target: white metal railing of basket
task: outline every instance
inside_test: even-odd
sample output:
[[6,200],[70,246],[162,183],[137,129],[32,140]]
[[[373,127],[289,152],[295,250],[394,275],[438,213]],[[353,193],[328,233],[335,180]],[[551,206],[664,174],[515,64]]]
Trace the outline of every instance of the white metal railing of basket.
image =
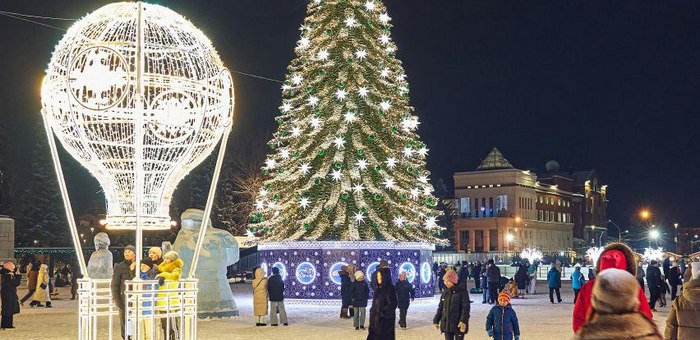
[[119,315],[117,307],[113,302],[111,294],[111,279],[91,279],[87,278],[78,280],[79,285],[78,292],[79,304],[78,339],[83,340],[91,340],[104,339],[104,335],[98,337],[98,318],[107,318],[108,330],[108,339],[111,340],[113,336],[114,317]]
[[157,280],[137,280],[125,281],[126,289],[125,293],[126,299],[125,306],[126,332],[135,340],[163,339],[168,340],[187,340],[196,339],[197,329],[197,279],[184,279],[176,282],[166,281],[164,285],[160,286]]

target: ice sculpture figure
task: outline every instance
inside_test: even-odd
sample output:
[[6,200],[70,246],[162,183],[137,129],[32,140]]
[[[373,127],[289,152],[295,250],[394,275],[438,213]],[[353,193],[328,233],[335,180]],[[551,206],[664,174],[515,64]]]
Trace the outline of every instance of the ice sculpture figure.
[[[234,237],[227,231],[214,228],[210,224],[207,228],[204,241],[195,275],[199,279],[198,288],[198,317],[207,318],[237,316],[239,312],[226,276],[227,267],[239,261],[239,246]],[[178,253],[184,262],[183,273],[187,273],[192,263],[193,254],[197,243],[198,231],[201,225],[204,211],[199,209],[187,209],[181,216],[181,228],[173,245],[173,249]]]
[[93,279],[111,279],[113,272],[113,254],[108,249],[110,244],[110,240],[107,234],[103,232],[101,232],[95,235],[94,240],[96,251],[91,254],[87,267],[88,276]]

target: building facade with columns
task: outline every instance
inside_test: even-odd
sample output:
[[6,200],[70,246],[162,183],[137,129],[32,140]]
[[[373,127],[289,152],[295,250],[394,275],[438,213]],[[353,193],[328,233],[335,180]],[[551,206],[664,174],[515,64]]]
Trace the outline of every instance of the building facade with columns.
[[454,223],[456,250],[472,252],[507,251],[518,251],[528,247],[535,247],[544,252],[557,252],[573,250],[575,207],[573,203],[578,194],[574,192],[574,180],[565,176],[551,176],[548,181],[540,181],[535,173],[527,170],[516,169],[495,147],[474,171],[454,173],[456,216]]

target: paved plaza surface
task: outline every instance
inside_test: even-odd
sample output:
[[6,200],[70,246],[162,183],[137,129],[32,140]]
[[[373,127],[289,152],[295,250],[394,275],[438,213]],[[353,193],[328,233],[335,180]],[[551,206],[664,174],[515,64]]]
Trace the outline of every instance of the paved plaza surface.
[[[242,316],[236,318],[200,321],[198,325],[200,339],[276,339],[280,340],[303,339],[366,339],[367,331],[355,330],[352,326],[352,320],[339,319],[339,307],[286,306],[290,322],[289,327],[255,327],[252,315],[252,290],[249,284],[233,284],[233,292]],[[553,340],[570,339],[573,335],[571,324],[573,305],[573,292],[566,281],[562,290],[564,301],[560,304],[550,304],[547,293],[546,282],[542,281],[538,283],[538,294],[529,296],[525,299],[515,299],[512,303],[520,321],[521,339]],[[29,308],[26,302],[21,314],[15,316],[15,330],[0,331],[0,339],[77,339],[77,301],[70,301],[69,288],[61,287],[59,297],[53,301],[54,308]],[[432,321],[439,300],[436,295],[433,303],[413,304],[409,309],[407,320],[408,330],[396,329],[396,339],[445,339],[433,326]],[[481,296],[472,295],[471,315],[469,323],[469,332],[465,339],[489,339],[485,331],[485,320],[491,306],[481,303]],[[670,307],[657,308],[659,312],[654,314],[654,319],[662,332]],[[21,298],[26,292],[26,287],[18,291]],[[115,340],[120,338],[117,328]]]

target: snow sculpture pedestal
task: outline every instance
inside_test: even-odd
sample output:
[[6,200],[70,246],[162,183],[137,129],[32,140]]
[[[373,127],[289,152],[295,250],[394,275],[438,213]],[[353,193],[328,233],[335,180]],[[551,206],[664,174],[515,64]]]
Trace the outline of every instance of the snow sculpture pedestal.
[[378,266],[380,260],[385,259],[389,262],[393,281],[397,281],[399,272],[403,270],[407,272],[407,280],[414,286],[417,302],[426,297],[432,301],[436,284],[432,276],[432,253],[435,245],[429,243],[377,241],[299,241],[297,242],[266,242],[258,245],[261,266],[266,275],[271,267],[278,267],[285,283],[285,301],[293,304],[330,305],[340,304],[340,280],[337,273],[343,265],[351,264],[364,272],[368,285],[372,274]]

